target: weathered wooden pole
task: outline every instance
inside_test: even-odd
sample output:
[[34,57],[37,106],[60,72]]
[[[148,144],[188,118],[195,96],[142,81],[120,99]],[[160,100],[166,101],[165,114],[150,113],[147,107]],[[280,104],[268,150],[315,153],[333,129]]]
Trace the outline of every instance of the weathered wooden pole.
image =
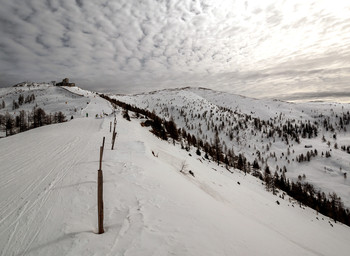
[[116,128],[116,124],[117,122],[115,117],[114,121],[114,125],[112,137],[112,145],[111,150],[115,149],[114,148],[114,145],[116,137],[116,130],[115,132]]
[[100,158],[98,174],[98,186],[97,191],[98,209],[98,234],[100,234],[104,233],[103,222],[104,217],[103,208],[103,181],[102,164],[103,148],[101,145],[100,150]]
[[116,128],[116,121],[114,121],[114,126],[112,136],[112,143],[113,145],[114,136]]
[[112,145],[111,151],[112,150],[114,150],[114,146],[116,137],[116,132],[113,132]]

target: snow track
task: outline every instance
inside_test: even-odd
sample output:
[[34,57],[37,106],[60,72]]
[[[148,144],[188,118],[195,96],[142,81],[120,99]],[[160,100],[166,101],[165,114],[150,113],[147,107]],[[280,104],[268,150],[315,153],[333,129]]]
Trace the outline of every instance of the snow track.
[[[89,153],[96,152],[95,159],[98,155],[98,148],[102,138],[99,132],[103,119],[81,119],[62,124],[40,128],[5,139],[1,140],[0,152],[1,156],[0,210],[1,214],[0,227],[1,255],[26,255],[39,234],[47,224],[48,219],[61,218],[61,213],[57,216],[57,211],[61,203],[66,203],[67,195],[63,194],[60,187],[69,182],[70,174],[75,171],[79,163],[88,160]],[[23,148],[28,154],[17,160],[16,156],[19,148]],[[53,130],[60,132],[54,134]]]

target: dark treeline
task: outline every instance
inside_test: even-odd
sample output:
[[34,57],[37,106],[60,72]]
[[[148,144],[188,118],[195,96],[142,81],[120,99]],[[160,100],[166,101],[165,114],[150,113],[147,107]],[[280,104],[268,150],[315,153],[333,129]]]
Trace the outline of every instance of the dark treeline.
[[331,218],[335,221],[339,221],[349,226],[350,226],[350,211],[344,207],[344,205],[340,197],[338,197],[336,193],[332,193],[327,196],[324,192],[317,191],[312,184],[305,182],[297,181],[296,183],[285,178],[284,172],[280,177],[276,171],[273,176],[267,167],[264,172],[264,178],[266,189],[276,194],[276,188],[286,192],[290,196],[298,201],[302,204],[314,209],[322,214]]
[[[312,184],[299,182],[295,183],[287,179],[284,173],[288,171],[285,166],[280,169],[281,175],[276,172],[273,176],[267,165],[263,174],[256,158],[252,165],[243,154],[235,155],[234,151],[230,149],[224,151],[217,132],[212,144],[209,143],[188,133],[184,128],[177,129],[175,123],[172,118],[168,121],[159,117],[154,113],[111,98],[101,93],[101,97],[124,109],[123,116],[130,121],[128,111],[135,112],[136,117],[144,116],[148,119],[141,125],[153,127],[151,132],[163,140],[170,138],[181,143],[181,147],[189,151],[191,147],[197,147],[196,154],[201,156],[201,149],[205,153],[204,157],[226,165],[226,168],[231,167],[238,169],[257,177],[265,182],[267,190],[276,194],[278,189],[284,191],[302,204],[314,209],[324,215],[350,226],[350,212],[345,208],[340,198],[334,192],[327,197],[324,192],[316,191]],[[290,135],[294,140],[299,141],[298,135],[301,131],[301,135],[309,138],[318,136],[316,126],[309,123],[303,123],[299,126],[287,122],[281,129],[276,128],[276,132],[282,136],[286,134]],[[298,161],[306,161],[318,154],[316,150],[308,152],[307,156],[299,156]],[[255,117],[254,123],[258,129],[262,129],[263,125],[274,126],[270,123],[265,123]]]
[[[315,150],[313,150],[307,151],[306,155],[305,156],[302,152],[299,156],[296,157],[296,161],[300,163],[301,162],[307,161],[310,162],[310,159],[317,156],[318,152],[316,148]],[[327,156],[327,152],[328,152],[327,150],[326,154]]]
[[[189,151],[191,147],[197,147],[197,155],[201,155],[201,150],[205,152],[204,157],[208,159],[210,158],[217,162],[218,164],[223,163],[228,167],[233,167],[249,173],[251,169],[251,164],[247,160],[243,154],[235,155],[233,150],[224,151],[217,132],[212,144],[209,143],[188,133],[183,127],[178,129],[172,118],[168,121],[159,117],[153,112],[133,106],[129,104],[113,99],[103,94],[100,94],[101,97],[122,108],[126,111],[136,112],[137,118],[140,114],[150,119],[145,121],[142,125],[147,126],[151,126],[152,128],[151,132],[160,138],[166,141],[169,137],[175,141],[179,141],[183,149]],[[124,113],[123,116],[129,116]]]
[[124,118],[128,120],[130,120],[129,116],[128,111],[131,111],[136,113],[136,114],[138,118],[140,114],[146,117],[151,120],[147,120],[143,125],[152,127],[152,133],[164,140],[167,140],[169,135],[174,141],[179,139],[179,134],[175,124],[173,120],[166,121],[166,120],[159,117],[153,112],[151,112],[147,110],[138,108],[129,104],[124,103],[110,98],[104,94],[100,94],[100,98],[101,97],[109,101],[113,104],[119,106],[125,110],[123,114]]
[[27,112],[23,110],[19,111],[19,115],[13,116],[8,113],[4,115],[0,115],[0,126],[4,127],[6,132],[6,136],[13,135],[17,133],[27,131],[27,130],[50,124],[57,123],[66,122],[66,116],[60,111],[53,114],[48,114],[41,108],[37,108],[35,106],[31,112]]

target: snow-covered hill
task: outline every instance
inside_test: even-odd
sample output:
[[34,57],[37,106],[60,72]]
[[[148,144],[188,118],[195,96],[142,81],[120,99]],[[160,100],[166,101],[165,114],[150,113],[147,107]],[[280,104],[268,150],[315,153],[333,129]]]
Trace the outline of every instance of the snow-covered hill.
[[[45,126],[0,139],[0,255],[205,255],[347,255],[350,249],[350,228],[328,218],[307,207],[301,206],[294,200],[280,192],[276,195],[267,192],[259,179],[238,170],[227,171],[225,167],[196,155],[194,147],[189,152],[182,150],[179,144],[160,140],[139,124],[145,119],[134,118],[129,122],[122,118],[122,110],[118,108],[116,112],[118,134],[115,149],[111,150],[110,124],[114,118],[111,104],[93,93],[76,87],[64,88],[41,84],[29,87],[16,87],[1,91],[2,98],[9,102],[5,111],[11,112],[10,106],[20,93],[27,95],[35,94],[36,103],[48,112],[66,111],[75,117],[68,122]],[[219,101],[215,102],[215,92],[199,92],[208,94],[206,98],[195,89],[162,92],[155,98],[143,95],[149,109],[154,109],[165,116],[169,117],[165,108],[175,110],[181,105],[189,124],[197,122],[194,109],[201,107],[218,114],[224,113]],[[97,219],[96,186],[99,152],[103,136],[106,140],[102,169],[104,174],[104,217],[105,233],[97,236]],[[172,115],[180,126],[183,115]],[[140,96],[128,98],[137,104]],[[228,96],[221,104],[230,104]],[[173,102],[164,108],[163,102]],[[187,120],[183,120],[184,128]],[[34,106],[28,106],[28,111]],[[71,109],[78,108],[77,112]]]
[[[40,107],[44,109],[49,113],[58,111],[62,111],[66,116],[76,116],[80,115],[82,109],[84,109],[90,100],[81,96],[77,94],[72,93],[64,87],[59,87],[48,84],[30,84],[29,86],[25,85],[0,89],[0,103],[5,102],[5,108],[0,108],[0,113],[4,114],[7,112],[12,115],[16,115],[19,111],[24,110],[28,112],[32,111],[33,107]],[[18,99],[21,94],[25,100],[29,96],[34,95],[34,99],[30,102],[23,102],[23,104],[19,105],[19,108],[14,109],[13,104],[14,100],[18,104]]]
[[[286,176],[293,179],[311,183],[326,194],[336,192],[342,199],[347,207],[350,207],[350,181],[348,177],[350,170],[350,129],[349,118],[350,104],[330,103],[290,103],[274,100],[266,100],[246,98],[241,96],[199,88],[181,88],[183,89],[162,90],[149,93],[134,95],[115,95],[113,98],[150,111],[154,110],[156,114],[167,119],[173,118],[178,127],[185,129],[187,133],[210,144],[214,143],[215,134],[217,131],[226,155],[230,151],[237,155],[242,152],[251,164],[256,159],[263,170],[267,163],[273,173],[275,169],[280,175],[285,167],[287,171]],[[310,161],[303,161],[299,162],[301,153],[305,157],[309,154]]]
[[90,107],[91,98],[95,98],[94,105],[99,105],[102,101],[96,93],[84,90],[77,87],[60,87],[45,83],[22,83],[12,87],[0,89],[0,138],[5,136],[6,121],[10,116],[12,119],[13,133],[16,133],[21,130],[17,121],[16,118],[22,115],[21,123],[25,122],[23,130],[31,129],[33,127],[34,119],[34,111],[42,108],[45,112],[47,119],[44,123],[55,123],[53,119],[55,115],[60,112],[64,115],[66,120],[87,115],[97,116],[102,116],[104,112],[103,103],[101,107],[93,106],[93,112],[89,111]]
[[[111,151],[111,135],[109,128],[112,116],[99,119],[88,117],[76,118],[70,122],[41,127],[0,140],[0,217],[0,241],[1,255],[347,255],[350,249],[350,230],[347,226],[336,223],[308,208],[302,208],[287,197],[282,199],[267,192],[259,180],[236,170],[232,174],[222,167],[180,149],[179,145],[159,140],[147,128],[141,127],[139,118],[129,122],[122,118],[117,110],[117,135],[116,150]],[[96,185],[99,151],[103,136],[107,137],[103,165],[104,178],[105,234],[97,235]],[[102,107],[108,113],[113,112],[109,104],[96,98],[90,98],[90,112],[99,112]],[[192,170],[194,177],[188,173]],[[185,163],[186,167],[180,172]]]

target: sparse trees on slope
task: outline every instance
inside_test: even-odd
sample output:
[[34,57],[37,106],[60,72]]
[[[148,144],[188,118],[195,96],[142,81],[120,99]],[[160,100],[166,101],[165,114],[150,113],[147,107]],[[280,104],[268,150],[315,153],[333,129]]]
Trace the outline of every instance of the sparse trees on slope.
[[172,116],[169,121],[165,122],[165,127],[171,138],[173,138],[173,140],[178,140],[179,136],[177,128],[173,118]]
[[14,100],[13,101],[12,110],[15,110],[19,108],[19,104]]
[[60,110],[57,114],[57,122],[60,123],[68,121],[66,119],[66,117]]
[[14,122],[14,120],[12,116],[7,112],[5,115],[5,122],[6,136],[11,135],[13,134]]
[[218,132],[216,132],[214,140],[214,146],[216,158],[216,159],[218,166],[221,158],[221,156],[222,152],[221,154],[222,147],[220,143],[220,138],[219,140]]
[[26,131],[28,128],[27,118],[26,113],[24,110],[21,110],[19,114],[18,119],[19,124],[18,125],[20,132]]
[[45,123],[45,118],[46,114],[44,110],[40,108],[34,108],[32,112],[33,118],[33,127],[36,128],[44,125]]
[[18,104],[21,105],[22,105],[24,101],[24,97],[21,93],[18,98]]

